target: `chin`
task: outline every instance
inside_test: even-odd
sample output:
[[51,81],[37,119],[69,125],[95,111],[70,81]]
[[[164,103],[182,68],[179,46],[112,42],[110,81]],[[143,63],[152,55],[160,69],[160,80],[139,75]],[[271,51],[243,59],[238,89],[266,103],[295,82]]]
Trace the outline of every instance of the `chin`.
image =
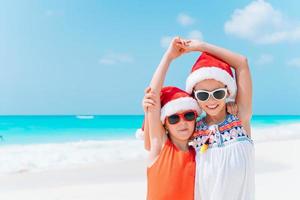
[[213,109],[205,109],[206,114],[210,116],[215,116],[219,115],[222,111],[223,107],[219,107],[216,109],[211,110]]
[[206,114],[210,116],[214,116],[219,115],[217,114],[221,111],[215,110],[205,110]]
[[193,133],[187,132],[183,132],[185,133],[178,133],[180,134],[176,136],[181,140],[187,140],[191,137]]

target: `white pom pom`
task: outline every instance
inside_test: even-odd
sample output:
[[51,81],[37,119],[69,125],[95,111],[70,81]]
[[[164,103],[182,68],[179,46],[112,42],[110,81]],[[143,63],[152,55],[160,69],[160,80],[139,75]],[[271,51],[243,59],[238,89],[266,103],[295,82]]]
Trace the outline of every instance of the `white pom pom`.
[[142,140],[144,140],[144,131],[142,129],[138,129],[135,134],[136,138]]

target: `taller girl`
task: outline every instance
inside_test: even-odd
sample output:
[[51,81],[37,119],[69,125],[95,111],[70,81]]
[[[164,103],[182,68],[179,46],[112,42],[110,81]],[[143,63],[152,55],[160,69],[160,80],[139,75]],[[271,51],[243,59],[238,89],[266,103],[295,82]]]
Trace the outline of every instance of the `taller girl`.
[[[239,55],[228,50],[202,42],[192,40],[187,42],[186,51],[199,51],[203,52],[194,65],[191,72],[186,81],[186,92],[193,94],[202,110],[206,112],[206,117],[197,121],[196,130],[192,138],[192,144],[196,151],[196,164],[195,197],[196,200],[254,200],[254,148],[252,140],[250,139],[251,133],[250,122],[252,115],[252,86],[250,72],[247,60],[244,56]],[[226,99],[234,99],[238,107],[238,116],[232,115],[226,112]],[[230,66],[234,67],[236,75],[236,85],[233,73]]]

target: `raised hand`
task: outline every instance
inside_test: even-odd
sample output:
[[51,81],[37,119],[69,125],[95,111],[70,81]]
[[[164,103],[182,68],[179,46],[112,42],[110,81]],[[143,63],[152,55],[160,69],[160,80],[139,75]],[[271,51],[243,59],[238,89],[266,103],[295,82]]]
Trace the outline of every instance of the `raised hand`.
[[198,40],[192,39],[190,40],[185,40],[185,42],[187,45],[186,44],[185,49],[186,53],[194,51],[201,51],[202,53],[203,49],[203,47],[202,49],[204,42]]
[[179,37],[174,37],[171,42],[166,53],[169,58],[174,59],[180,56],[185,53],[187,53],[187,49],[189,41],[187,40],[185,40]]
[[148,86],[145,90],[145,95],[142,102],[142,106],[145,113],[154,109],[160,109],[160,104],[159,97],[155,92],[151,91],[151,88],[149,87]]
[[233,115],[237,115],[238,113],[238,107],[236,103],[234,102],[230,102],[226,103],[226,106],[227,112]]

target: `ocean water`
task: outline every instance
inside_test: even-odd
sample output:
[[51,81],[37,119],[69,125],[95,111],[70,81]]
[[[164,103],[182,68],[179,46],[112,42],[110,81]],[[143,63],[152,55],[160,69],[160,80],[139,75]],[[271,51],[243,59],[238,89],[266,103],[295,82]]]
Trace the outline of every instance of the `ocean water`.
[[2,137],[2,145],[21,144],[57,143],[68,142],[92,140],[106,140],[129,139],[135,139],[134,134],[133,134],[142,122],[142,116],[111,116],[106,116],[0,116],[0,134]]
[[[143,158],[147,155],[143,148],[143,141],[135,139],[135,132],[141,125],[143,120],[143,116],[118,115],[112,116],[106,116],[0,116],[0,174],[15,173],[21,173],[73,167],[78,167],[95,163],[117,162],[122,160],[139,159]],[[252,120],[252,133],[254,141],[261,142],[267,142],[275,140],[300,139],[300,116],[254,116]]]

